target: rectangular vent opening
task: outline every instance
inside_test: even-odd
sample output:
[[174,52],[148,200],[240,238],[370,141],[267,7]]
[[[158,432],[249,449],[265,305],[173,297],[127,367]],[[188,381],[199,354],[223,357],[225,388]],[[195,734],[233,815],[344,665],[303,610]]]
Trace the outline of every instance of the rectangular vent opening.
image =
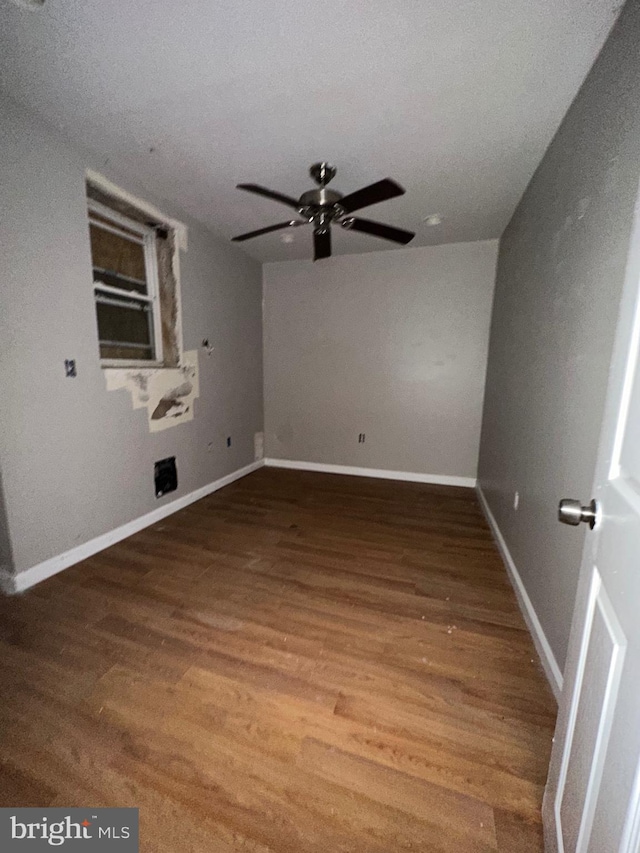
[[177,490],[177,479],[176,458],[174,456],[155,462],[154,468],[154,476],[156,497],[159,498],[168,493]]

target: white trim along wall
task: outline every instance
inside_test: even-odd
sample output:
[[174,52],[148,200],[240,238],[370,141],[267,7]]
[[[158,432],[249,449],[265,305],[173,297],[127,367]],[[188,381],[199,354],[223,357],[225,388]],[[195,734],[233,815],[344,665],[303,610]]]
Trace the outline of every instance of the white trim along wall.
[[540,660],[549,683],[556,699],[559,702],[563,687],[563,676],[547,638],[506,543],[480,486],[475,487],[479,501],[497,545],[508,573],[509,578],[514,589],[521,611],[534,641]]
[[379,469],[300,461],[272,458],[266,458],[264,462],[266,466],[271,467],[366,477],[411,482],[457,486],[471,488],[476,486],[476,478],[444,475],[438,475]]
[[117,528],[15,575],[0,571],[0,589],[7,594],[21,593],[42,581],[128,537],[264,466],[279,468],[430,484],[475,488],[482,508],[504,562],[522,612],[533,639],[546,675],[557,701],[562,693],[563,677],[517,569],[484,495],[475,478],[396,471],[290,460],[267,458],[252,463]]
[[0,587],[3,592],[10,594],[23,592],[36,584],[97,553],[182,509],[198,500],[251,473],[264,465],[263,460],[259,460],[233,472],[184,496],[163,505],[154,510],[115,529],[92,539],[76,547],[14,575],[7,572],[0,573]]
[[473,478],[425,474],[286,460],[268,458],[256,461],[209,484],[164,505],[132,521],[52,558],[14,575],[0,569],[0,590],[8,594],[23,592],[40,582],[89,557],[178,511],[183,508],[264,466],[329,473],[413,482],[458,486],[473,488],[477,481]]

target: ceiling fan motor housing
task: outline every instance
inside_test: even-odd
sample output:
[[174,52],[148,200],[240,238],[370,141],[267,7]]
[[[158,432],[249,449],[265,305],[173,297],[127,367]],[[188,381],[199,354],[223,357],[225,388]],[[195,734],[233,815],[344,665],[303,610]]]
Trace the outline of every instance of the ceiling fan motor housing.
[[312,221],[322,215],[324,219],[332,220],[344,214],[344,210],[339,206],[339,202],[343,196],[338,192],[321,186],[319,189],[310,190],[302,194],[299,200],[299,213],[310,221]]

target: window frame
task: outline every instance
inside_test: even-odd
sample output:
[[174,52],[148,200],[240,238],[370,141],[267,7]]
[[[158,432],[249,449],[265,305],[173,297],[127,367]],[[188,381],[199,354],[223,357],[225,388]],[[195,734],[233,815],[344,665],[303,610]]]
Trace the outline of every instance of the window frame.
[[[147,226],[116,211],[108,206],[89,198],[87,202],[89,224],[131,240],[131,233],[125,233],[118,226],[139,236],[139,241],[143,248],[145,267],[147,294],[142,294],[107,285],[93,278],[93,295],[95,307],[100,292],[112,297],[111,305],[118,296],[124,300],[147,304],[151,307],[153,359],[126,359],[100,358],[101,368],[137,368],[142,367],[155,368],[164,366],[161,311],[156,238],[156,233],[153,227]],[[92,219],[92,212],[109,221],[108,222]],[[98,329],[98,353],[100,350],[100,338]],[[92,255],[92,275],[95,268]]]

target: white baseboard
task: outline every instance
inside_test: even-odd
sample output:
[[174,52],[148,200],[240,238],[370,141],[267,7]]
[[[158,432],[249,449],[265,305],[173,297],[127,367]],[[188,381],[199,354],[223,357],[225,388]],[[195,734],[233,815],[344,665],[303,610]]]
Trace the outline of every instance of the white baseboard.
[[165,504],[152,511],[113,530],[92,539],[87,542],[14,575],[4,571],[0,572],[0,587],[3,592],[10,594],[19,593],[79,562],[95,554],[153,524],[206,496],[255,471],[264,465],[264,460],[258,460],[186,495]]
[[385,479],[432,484],[467,487],[472,488],[476,486],[476,478],[445,475],[437,475],[358,467],[332,464],[299,461],[271,458],[266,458],[264,462],[266,466],[272,467],[346,475]]
[[563,687],[563,675],[559,667],[541,624],[503,536],[492,513],[481,487],[477,485],[476,489],[481,506],[496,542],[504,562],[518,601],[520,608],[531,634],[544,670],[557,702],[559,702]]

